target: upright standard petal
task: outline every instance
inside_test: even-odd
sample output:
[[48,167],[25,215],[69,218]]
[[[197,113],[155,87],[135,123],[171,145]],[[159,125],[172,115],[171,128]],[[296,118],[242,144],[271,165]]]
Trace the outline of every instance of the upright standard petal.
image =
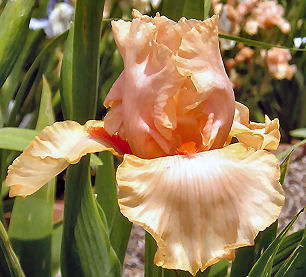
[[117,180],[119,187],[119,205],[122,213],[130,220],[144,227],[156,240],[158,247],[155,257],[155,263],[165,268],[186,270],[195,275],[198,270],[202,270],[224,258],[234,259],[234,249],[248,245],[252,245],[257,234],[275,221],[279,216],[284,200],[284,194],[279,182],[279,169],[278,162],[275,156],[263,150],[256,151],[249,149],[241,143],[236,143],[225,148],[189,155],[180,155],[144,160],[131,155],[125,155],[124,160],[117,172]]
[[65,169],[68,165],[77,163],[82,157],[88,153],[92,153],[101,151],[108,150],[117,155],[125,153],[131,153],[126,142],[115,136],[110,136],[104,129],[104,125],[102,121],[95,121],[93,120],[88,122],[83,126],[76,122],[70,121],[58,122],[45,128],[31,143],[18,158],[15,159],[13,163],[8,169],[8,173],[5,184],[10,187],[10,196],[26,196],[35,192],[51,179]]
[[105,119],[105,128],[110,133],[118,132],[121,137],[128,140],[134,154],[142,158],[152,158],[175,154],[177,148],[189,141],[194,141],[199,151],[222,147],[230,130],[234,115],[234,96],[231,84],[225,72],[221,58],[218,43],[218,18],[214,17],[205,21],[181,19],[178,23],[172,21],[158,14],[153,18],[145,16],[134,10],[132,23],[121,20],[112,22],[114,37],[124,61],[124,70],[113,86],[106,99],[104,105],[111,108]]
[[249,122],[249,111],[247,107],[240,103],[236,101],[236,107],[234,120],[229,136],[228,143],[232,137],[236,137],[239,141],[255,149],[259,149],[276,150],[278,147],[280,141],[279,122],[277,118],[271,121],[267,115],[265,117],[265,123],[261,123]]

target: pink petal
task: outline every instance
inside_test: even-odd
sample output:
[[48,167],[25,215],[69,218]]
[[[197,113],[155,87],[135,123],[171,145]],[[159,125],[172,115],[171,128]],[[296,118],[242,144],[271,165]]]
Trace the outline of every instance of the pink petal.
[[243,246],[252,245],[257,234],[275,221],[279,216],[284,200],[284,194],[279,182],[279,170],[278,161],[275,156],[263,150],[257,151],[251,150],[242,144],[238,143],[222,149],[214,150],[186,156],[182,155],[145,160],[129,155],[125,155],[123,163],[119,166],[117,173],[117,180],[119,187],[119,204],[121,211],[129,220],[142,226],[153,236],[159,246],[155,256],[155,264],[164,268],[185,270],[195,275],[198,270],[202,270],[224,258],[234,259],[234,249]]
[[123,141],[115,136],[111,136],[104,131],[103,125],[103,121],[96,121],[92,120],[87,122],[84,126],[72,121],[58,122],[44,129],[31,143],[18,158],[15,159],[13,163],[8,169],[8,174],[5,183],[5,185],[10,187],[10,196],[26,196],[35,192],[51,179],[65,169],[68,165],[77,163],[86,153],[91,153],[108,150],[117,155],[125,153],[131,153],[127,144]]

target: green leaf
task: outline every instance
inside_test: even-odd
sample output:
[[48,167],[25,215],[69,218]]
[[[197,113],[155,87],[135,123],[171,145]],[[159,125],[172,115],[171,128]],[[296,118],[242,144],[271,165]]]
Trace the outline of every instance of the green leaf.
[[270,245],[257,261],[251,270],[248,276],[249,277],[266,277],[271,275],[272,271],[273,262],[278,250],[286,235],[303,210],[301,210],[291,221],[285,228],[278,236]]
[[157,246],[155,241],[151,235],[147,232],[146,231],[145,238],[145,273],[144,277],[162,277],[163,275],[163,270],[162,268],[155,265],[153,261],[154,261],[154,256],[157,249]]
[[276,277],[294,277],[305,276],[306,274],[306,266],[305,262],[306,258],[306,227],[304,230],[303,236],[301,240],[293,252],[290,256],[283,264],[275,276]]
[[73,105],[72,96],[73,92],[72,87],[72,56],[74,28],[74,24],[72,22],[71,26],[66,43],[62,64],[60,78],[60,85],[61,105],[63,113],[65,119],[71,119],[73,116],[72,112],[73,110]]
[[8,115],[8,110],[10,101],[12,100],[22,80],[24,72],[24,66],[26,62],[29,57],[39,46],[41,41],[43,41],[43,31],[30,31],[24,46],[22,52],[16,62],[13,69],[1,89],[0,96],[0,116],[2,119],[2,123],[0,118],[0,126],[6,123]]
[[185,0],[175,0],[177,1],[169,0],[163,0],[162,7],[162,15],[166,16],[171,19],[175,21],[178,21],[182,16],[184,8],[185,2]]
[[204,16],[204,9],[208,9],[208,11],[210,7],[210,3],[206,3],[205,2],[206,6],[204,6],[204,1],[202,0],[179,0],[175,1],[169,0],[164,0],[162,4],[162,14],[175,21],[177,21],[183,16],[187,18],[188,19],[196,19],[203,20]]
[[306,144],[306,139],[303,140],[290,147],[284,151],[278,154],[277,157],[279,160],[283,160],[285,158],[294,150],[298,147],[302,146],[302,145]]
[[119,212],[119,208],[117,202],[117,192],[115,175],[115,171],[113,161],[113,157],[111,153],[107,151],[98,154],[104,165],[98,166],[96,173],[95,192],[97,195],[97,200],[100,205],[104,211],[107,219],[107,223],[111,230],[115,218],[117,213]]
[[273,277],[276,273],[284,263],[286,260],[292,253],[300,242],[303,237],[304,230],[300,230],[286,237],[280,246],[280,247],[275,257],[272,270]]
[[301,51],[305,52],[306,50],[306,49],[294,48],[287,47],[285,46],[272,44],[260,41],[249,39],[237,36],[229,35],[221,33],[219,33],[219,37],[225,39],[232,40],[237,42],[241,42],[246,45],[250,46],[261,47],[259,48],[269,49],[274,47],[279,48],[289,49],[291,51]]
[[28,27],[30,19],[33,6],[35,1],[33,0],[16,0],[14,1],[8,1],[0,17],[0,69],[1,67],[0,76],[0,86],[1,88],[10,73],[22,50],[28,33]]
[[[66,46],[65,53],[69,57],[65,57],[64,65],[61,89],[61,94],[64,100],[64,107],[66,119],[72,119],[77,121],[83,125],[87,119],[95,117],[97,100],[97,82],[99,59],[99,46],[101,31],[102,16],[104,4],[104,0],[91,1],[89,0],[78,0],[76,6],[74,28],[71,29],[70,37]],[[69,106],[72,101],[72,107]]]
[[211,0],[204,0],[204,19],[207,19],[208,18],[211,6]]
[[289,164],[291,157],[292,152],[290,152],[290,153],[283,161],[280,166],[280,184],[283,185],[284,183],[285,178]]
[[251,269],[254,264],[255,255],[254,246],[246,246],[248,247],[243,247],[236,250],[235,253],[235,260],[233,261],[231,270],[230,277],[234,277],[247,276]]
[[120,212],[117,200],[117,191],[115,175],[115,171],[113,157],[111,153],[107,151],[98,154],[104,165],[98,166],[96,174],[95,191],[97,194],[97,199],[104,211],[106,216],[109,229],[110,238],[112,246],[118,257],[122,265],[124,260],[132,225]]
[[[53,178],[48,184],[32,195],[28,196],[26,199],[16,198],[15,201],[11,217],[9,231],[9,235],[15,250],[19,258],[25,272],[27,276],[37,277],[44,276],[51,276],[51,239],[53,227],[53,210],[55,181]],[[54,117],[52,108],[50,88],[45,78],[43,78],[43,86],[40,107],[36,129],[40,130],[54,122]]]
[[66,31],[57,37],[53,40],[46,46],[43,49],[36,58],[31,66],[27,72],[17,93],[15,100],[14,105],[8,119],[7,125],[9,126],[13,126],[15,122],[16,116],[17,115],[24,100],[32,80],[32,76],[39,66],[41,62],[49,52],[56,48],[61,41],[67,36],[68,32]]
[[98,166],[96,173],[95,190],[97,196],[97,200],[99,204],[100,204],[104,211],[109,229],[111,244],[122,265],[124,260],[132,225],[120,212],[117,200],[117,190],[115,176],[115,170],[114,166],[113,157],[111,153],[107,151],[98,154],[103,164],[104,165]]
[[100,216],[95,200],[93,196],[90,182],[89,167],[89,154],[86,157],[82,158],[79,164],[70,166],[67,171],[67,176],[65,196],[64,223],[62,246],[62,255],[61,262],[62,276],[78,276],[95,277],[100,276],[115,277],[120,276],[120,264],[111,247],[107,231]]
[[59,276],[58,273],[60,270],[60,257],[61,247],[63,228],[63,224],[59,224],[61,225],[56,226],[56,228],[53,228],[52,237],[51,243],[52,241],[51,250],[51,276],[54,277]]
[[183,12],[183,16],[187,18],[188,19],[196,19],[203,20],[204,16],[204,1],[202,0],[185,0],[184,8]]
[[118,212],[114,220],[110,234],[110,238],[112,246],[115,252],[116,252],[120,262],[123,264],[124,259],[129,239],[132,226],[132,223],[125,217],[120,213]]
[[[9,270],[9,273],[11,277],[25,277],[25,276],[21,267],[18,259],[12,248],[6,231],[1,221],[0,222],[0,245],[1,251],[4,257]],[[2,271],[4,262],[2,259],[0,263],[1,267],[0,272]]]
[[297,129],[290,131],[290,135],[294,137],[297,137],[306,138],[306,128],[301,128]]
[[91,167],[95,167],[103,165],[103,163],[101,159],[95,154],[91,154],[90,159],[90,165]]
[[39,114],[37,122],[36,127],[37,130],[41,130],[50,125],[54,123],[55,119],[53,112],[52,101],[52,95],[50,87],[44,75],[43,78],[43,86],[39,110]]
[[8,127],[0,129],[0,148],[5,149],[11,150],[22,151],[39,133],[37,130],[26,129],[22,129],[13,127]]
[[207,277],[223,277],[227,276],[228,268],[229,264],[228,260],[221,260],[221,261],[211,266],[208,274]]

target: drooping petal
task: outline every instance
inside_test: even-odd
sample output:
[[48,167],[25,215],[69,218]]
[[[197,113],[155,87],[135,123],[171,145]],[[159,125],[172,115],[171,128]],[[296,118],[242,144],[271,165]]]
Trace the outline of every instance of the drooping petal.
[[129,152],[128,147],[125,142],[117,138],[106,133],[102,121],[95,121],[93,120],[88,122],[83,126],[76,122],[70,121],[58,122],[45,128],[31,143],[24,151],[13,163],[8,169],[8,175],[5,184],[10,187],[10,196],[26,196],[35,192],[52,178],[65,169],[68,165],[77,163],[82,157],[88,153],[92,153],[101,151],[108,150],[117,155]]
[[129,220],[142,226],[153,236],[159,246],[155,256],[155,263],[165,268],[186,270],[194,275],[200,269],[202,270],[224,258],[230,259],[234,258],[234,249],[240,247],[253,244],[255,238],[259,231],[263,230],[278,218],[284,201],[284,195],[279,182],[279,169],[278,162],[275,156],[263,150],[256,151],[252,150],[240,143],[236,143],[225,148],[195,154],[170,156],[148,160],[144,160],[131,155],[125,155],[124,160],[117,172],[117,180],[119,187],[119,204],[121,211]]
[[194,141],[200,150],[208,150],[214,148],[222,147],[229,133],[234,115],[234,97],[232,87],[224,69],[218,45],[218,18],[214,17],[205,21],[181,19],[178,23],[158,14],[153,18],[143,15],[134,9],[132,22],[126,22],[122,20],[112,22],[113,34],[124,62],[124,71],[114,84],[105,101],[104,105],[112,108],[105,119],[105,128],[110,133],[118,132],[121,137],[128,140],[134,154],[143,158],[151,158],[175,154],[176,149],[188,141]]
[[236,102],[236,108],[234,121],[228,138],[235,137],[241,142],[255,149],[259,149],[276,150],[278,147],[280,141],[279,122],[277,118],[271,121],[267,115],[265,117],[265,123],[261,123],[249,122],[249,112],[247,107],[240,103]]

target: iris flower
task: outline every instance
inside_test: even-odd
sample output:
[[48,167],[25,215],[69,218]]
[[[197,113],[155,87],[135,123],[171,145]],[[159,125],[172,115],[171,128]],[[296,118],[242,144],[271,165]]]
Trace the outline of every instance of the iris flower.
[[117,170],[116,177],[119,189],[118,200],[121,212],[131,221],[140,225],[154,237],[158,247],[154,260],[156,265],[166,268],[185,270],[195,275],[198,270],[203,270],[222,259],[233,259],[236,248],[253,244],[255,236],[278,218],[284,201],[283,191],[279,183],[280,172],[277,157],[263,149],[277,149],[280,137],[278,119],[270,120],[267,116],[264,124],[249,122],[248,108],[235,101],[231,83],[225,72],[219,49],[218,34],[218,16],[203,21],[182,19],[174,22],[158,14],[153,18],[145,16],[134,9],[132,23],[121,20],[112,22],[114,38],[124,61],[124,70],[112,87],[104,103],[110,109],[103,121],[90,120],[84,126],[72,121],[59,122],[45,128],[13,163],[9,168],[6,183],[10,188],[10,196],[25,196],[33,193],[70,164],[76,164],[84,154],[108,150],[124,160]]

